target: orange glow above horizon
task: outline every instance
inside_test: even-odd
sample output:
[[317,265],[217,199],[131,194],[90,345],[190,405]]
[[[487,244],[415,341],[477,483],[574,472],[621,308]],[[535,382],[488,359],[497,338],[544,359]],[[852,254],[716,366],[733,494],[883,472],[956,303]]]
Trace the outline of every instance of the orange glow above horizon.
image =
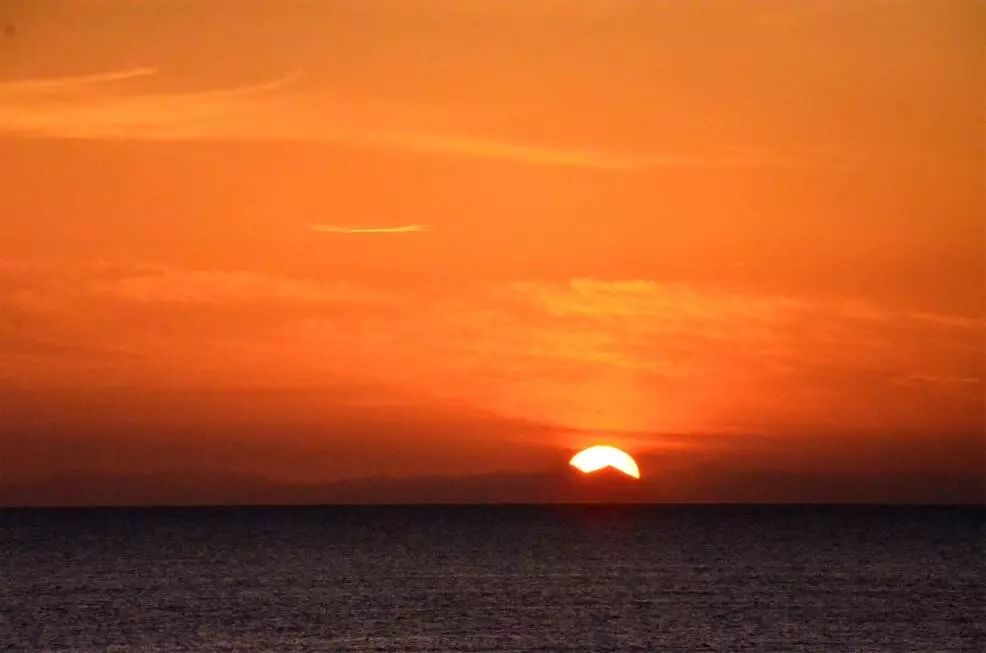
[[281,0],[182,2],[0,2],[0,453],[4,476],[55,476],[68,465],[105,474],[162,473],[190,468],[295,482],[447,474],[544,473],[600,435],[633,452],[648,477],[682,489],[751,484],[761,471],[782,494],[789,478],[854,474],[879,488],[973,468],[984,436],[984,217],[981,47],[986,4],[972,0],[949,2],[544,2],[285,3]]

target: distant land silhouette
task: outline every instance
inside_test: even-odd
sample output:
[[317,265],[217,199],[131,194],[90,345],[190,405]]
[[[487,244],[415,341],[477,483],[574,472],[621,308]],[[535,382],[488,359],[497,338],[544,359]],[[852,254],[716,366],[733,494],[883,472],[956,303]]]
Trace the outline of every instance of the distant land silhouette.
[[234,473],[223,474],[179,471],[145,474],[98,474],[68,470],[37,478],[0,482],[0,506],[221,505],[392,504],[565,503],[910,503],[981,504],[985,501],[981,477],[974,474],[880,478],[865,476],[815,475],[766,470],[728,473],[706,473],[690,480],[657,474],[637,480],[606,468],[590,475],[570,470],[544,474],[499,473],[459,476],[431,476],[360,478],[317,483],[280,482],[257,475]]

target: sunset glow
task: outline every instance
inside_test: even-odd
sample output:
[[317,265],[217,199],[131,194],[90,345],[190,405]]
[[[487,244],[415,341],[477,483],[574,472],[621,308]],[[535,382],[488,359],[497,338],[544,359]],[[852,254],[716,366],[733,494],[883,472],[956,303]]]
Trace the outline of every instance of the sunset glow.
[[329,489],[348,500],[494,500],[566,495],[552,484],[560,461],[601,433],[632,452],[645,470],[640,501],[964,501],[981,495],[984,410],[983,2],[953,2],[494,2],[451,1],[373,2],[88,0],[0,4],[0,497],[196,501],[206,492],[294,501],[297,487]]

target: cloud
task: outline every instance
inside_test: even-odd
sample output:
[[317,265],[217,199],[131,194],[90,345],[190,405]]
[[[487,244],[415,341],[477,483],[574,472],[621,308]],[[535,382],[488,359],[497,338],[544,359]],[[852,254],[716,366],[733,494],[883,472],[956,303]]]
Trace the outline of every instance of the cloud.
[[29,98],[33,96],[62,92],[76,91],[92,85],[123,81],[155,75],[158,73],[157,68],[145,67],[136,68],[79,76],[33,78],[21,80],[0,81],[0,99],[9,96],[15,98]]
[[526,143],[476,133],[446,131],[443,111],[437,106],[418,106],[405,110],[391,102],[338,97],[329,93],[302,89],[294,83],[303,78],[296,73],[260,83],[232,87],[163,91],[152,88],[159,82],[157,68],[143,67],[81,76],[0,81],[0,133],[18,137],[53,138],[172,140],[228,139],[329,142],[367,148],[390,149],[430,155],[445,155],[542,165],[620,171],[659,167],[736,167],[789,165],[791,161],[759,155],[732,152],[716,156],[692,156],[675,153],[631,153],[610,151],[604,148]]
[[[393,298],[386,292],[350,283],[273,275],[241,270],[200,270],[158,265],[112,265],[100,263],[33,263],[0,261],[0,389],[6,381],[18,386],[50,387],[75,374],[92,374],[102,382],[124,382],[139,386],[154,379],[166,385],[230,384],[232,370],[257,364],[265,351],[276,353],[285,328],[304,319],[343,313],[354,323],[362,311],[389,311]],[[258,379],[262,385],[277,385],[287,378],[255,368],[253,376],[243,375],[243,380]],[[296,370],[303,376],[312,374],[311,366],[302,365]]]
[[[879,428],[981,429],[983,372],[978,332],[947,327],[958,315],[914,322],[904,311],[860,301],[775,295],[710,286],[665,283],[649,280],[574,279],[568,282],[532,281],[443,293],[441,297],[416,298],[410,293],[398,319],[382,314],[370,315],[351,331],[350,346],[334,354],[335,364],[472,404],[489,406],[500,412],[590,431],[612,433],[618,431],[685,432],[691,430],[739,433],[753,430]],[[293,341],[300,349],[315,348],[340,335],[340,323],[316,317],[297,324]],[[916,387],[915,378],[963,378],[962,384]]]
[[0,340],[0,379],[25,387],[46,387],[78,374],[137,386],[152,382],[188,387],[223,387],[251,381],[274,388],[328,378],[406,388],[429,397],[585,433],[705,431],[728,433],[806,429],[982,429],[984,375],[981,353],[982,320],[975,317],[913,312],[860,301],[787,296],[642,279],[610,280],[579,278],[564,282],[532,281],[444,287],[442,292],[379,281],[352,283],[233,270],[204,270],[159,266],[113,266],[97,264],[14,264],[0,264]]
[[229,270],[191,269],[157,264],[117,265],[95,262],[61,263],[23,263],[0,259],[0,298],[22,307],[39,308],[56,306],[77,301],[120,301],[144,304],[211,304],[232,307],[250,304],[310,305],[342,302],[351,303],[384,301],[384,295],[351,284],[266,274],[245,270]]
[[553,318],[557,324],[617,334],[623,342],[645,344],[656,339],[675,338],[703,347],[743,345],[731,356],[744,357],[754,353],[798,363],[810,362],[865,366],[878,360],[889,368],[907,368],[909,355],[927,355],[928,361],[951,362],[943,351],[927,352],[921,346],[926,338],[959,346],[955,353],[966,354],[965,346],[973,346],[986,328],[986,320],[974,317],[900,310],[861,300],[769,294],[720,287],[638,280],[605,280],[578,278],[563,283],[521,282],[510,285],[507,292],[519,302],[537,308]]
[[[0,83],[0,131],[20,136],[118,139],[137,138],[157,140],[246,137],[265,121],[272,92],[287,85],[297,77],[292,75],[254,84],[174,92],[151,91],[146,89],[156,76],[156,68],[139,68],[128,70],[74,77],[44,78]],[[144,81],[139,87],[128,86],[123,89],[107,82]]]
[[417,233],[428,230],[427,225],[413,224],[390,226],[350,226],[319,224],[310,225],[311,230],[321,233],[340,234],[394,234]]
[[[510,290],[518,300],[552,317],[540,322],[561,337],[593,342],[596,348],[576,347],[569,352],[576,357],[592,356],[597,374],[620,367],[639,375],[624,393],[640,393],[643,407],[647,396],[664,398],[682,413],[681,426],[703,422],[707,428],[735,427],[740,429],[817,426],[839,430],[850,426],[948,428],[960,423],[966,428],[982,428],[984,372],[980,346],[985,320],[963,316],[924,313],[916,320],[910,312],[858,300],[798,297],[641,280],[617,281],[575,279],[565,283],[517,283]],[[917,379],[934,380],[939,386],[911,392]],[[658,407],[662,399],[653,399],[652,415],[669,414]]]
[[548,147],[461,134],[390,132],[376,134],[364,133],[361,140],[370,145],[397,147],[423,153],[440,154],[454,154],[477,158],[500,159],[555,166],[592,168],[611,171],[632,170],[655,167],[755,166],[771,164],[765,159],[738,156],[718,157],[696,157],[665,155],[633,155],[588,148]]
[[[632,451],[661,484],[648,488],[647,500],[773,500],[883,496],[934,497],[935,480],[968,474],[983,434],[982,323],[971,317],[902,311],[866,302],[783,296],[641,279],[540,281],[445,288],[437,294],[425,288],[351,283],[247,271],[91,263],[22,263],[0,260],[0,444],[0,452],[24,472],[58,470],[68,454],[82,472],[124,470],[153,472],[197,462],[208,475],[230,470],[282,479],[390,478],[442,472],[533,471],[601,438]],[[353,500],[389,500],[402,489],[384,480],[336,488]],[[881,482],[830,495],[823,489],[848,466]],[[543,496],[523,483],[507,493],[475,494],[485,500]],[[44,496],[44,491],[27,489],[19,497]],[[435,497],[459,496],[449,486]],[[279,497],[265,488],[252,496]]]
[[670,328],[669,320],[687,318],[690,327],[701,321],[715,322],[744,320],[748,322],[775,318],[782,312],[800,306],[802,301],[786,297],[702,288],[685,284],[660,283],[646,280],[629,280],[607,281],[588,278],[575,278],[564,284],[530,283],[516,283],[510,289],[520,300],[541,306],[551,314],[561,317],[588,317],[598,319],[618,319],[625,318],[648,319],[648,324],[653,324],[654,319]]

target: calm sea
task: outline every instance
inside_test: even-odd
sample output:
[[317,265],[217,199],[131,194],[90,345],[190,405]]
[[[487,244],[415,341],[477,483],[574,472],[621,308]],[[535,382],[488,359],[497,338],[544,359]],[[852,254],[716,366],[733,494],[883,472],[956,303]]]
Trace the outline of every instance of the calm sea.
[[0,647],[16,650],[74,650],[571,651],[983,651],[986,647],[983,508],[546,506],[509,507],[370,507],[52,510],[0,510]]

